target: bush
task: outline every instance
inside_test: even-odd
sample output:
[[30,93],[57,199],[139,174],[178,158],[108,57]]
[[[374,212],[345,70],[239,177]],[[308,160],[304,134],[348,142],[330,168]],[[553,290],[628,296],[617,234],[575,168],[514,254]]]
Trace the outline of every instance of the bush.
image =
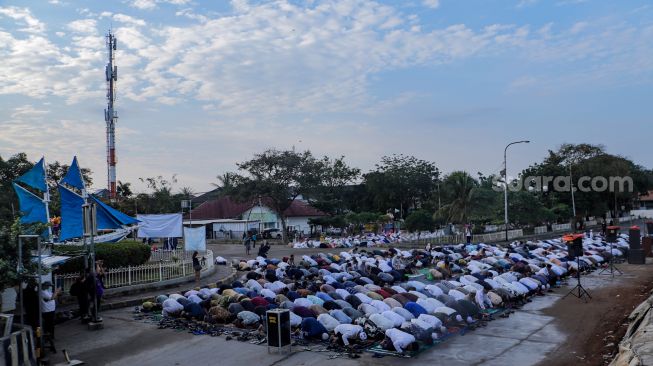
[[[100,243],[95,245],[96,251],[96,259],[103,260],[106,268],[112,268],[141,265],[145,263],[149,260],[151,254],[151,250],[150,246],[134,241],[124,241],[117,243]],[[62,273],[80,272],[84,270],[84,262],[83,257],[76,257],[59,266],[58,271]],[[72,245],[58,245],[54,248],[57,254],[66,255],[80,255],[84,252],[83,247]]]

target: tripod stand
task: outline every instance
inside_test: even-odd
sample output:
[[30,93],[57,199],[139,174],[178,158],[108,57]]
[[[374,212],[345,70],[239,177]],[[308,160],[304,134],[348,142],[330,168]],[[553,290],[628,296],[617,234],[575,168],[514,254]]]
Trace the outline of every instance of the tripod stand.
[[583,287],[581,283],[580,262],[580,257],[576,256],[577,263],[578,267],[577,272],[577,285],[568,292],[563,298],[563,299],[570,295],[572,295],[580,299],[582,299],[586,302],[592,298],[588,291]]
[[619,270],[617,266],[614,264],[615,260],[613,253],[613,243],[614,242],[610,241],[610,254],[609,265],[601,270],[599,273],[600,276],[606,272],[614,278],[615,274],[617,271],[619,275],[623,275],[623,272]]

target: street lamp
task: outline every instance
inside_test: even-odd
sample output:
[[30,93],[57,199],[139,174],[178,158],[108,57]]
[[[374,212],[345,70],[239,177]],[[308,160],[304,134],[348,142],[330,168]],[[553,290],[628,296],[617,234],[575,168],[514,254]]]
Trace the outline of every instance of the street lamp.
[[504,150],[504,168],[503,172],[504,178],[504,212],[505,234],[505,238],[508,242],[508,225],[509,221],[508,220],[508,192],[507,169],[507,151],[508,147],[515,144],[524,143],[530,143],[530,140],[524,140],[512,142],[507,145]]

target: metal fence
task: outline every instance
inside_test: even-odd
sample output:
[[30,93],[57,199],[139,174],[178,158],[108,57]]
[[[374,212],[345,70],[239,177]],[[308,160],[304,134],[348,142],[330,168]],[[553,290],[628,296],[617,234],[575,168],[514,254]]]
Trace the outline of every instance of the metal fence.
[[[474,242],[485,243],[502,241],[506,239],[506,234],[504,230],[503,232],[499,232],[483,234],[473,235],[472,240]],[[522,229],[518,229],[514,230],[508,230],[508,240],[524,236]]]
[[[155,261],[150,258],[150,262],[144,265],[113,268],[106,270],[104,276],[104,287],[108,289],[148,283],[159,282],[172,279],[181,278],[194,275],[191,254],[187,256],[184,253],[172,251],[165,255],[160,253],[156,252]],[[58,286],[62,286],[64,292],[68,292],[71,286],[79,275],[78,273],[55,274],[55,280]],[[200,253],[203,273],[212,269],[214,265],[214,257],[211,249]],[[169,259],[165,259],[166,255]]]
[[571,224],[569,223],[565,223],[567,224],[556,224],[552,225],[552,230],[555,231],[566,231],[571,230]]
[[538,235],[539,234],[544,234],[548,232],[548,230],[547,226],[537,226],[539,227],[534,227],[534,234]]

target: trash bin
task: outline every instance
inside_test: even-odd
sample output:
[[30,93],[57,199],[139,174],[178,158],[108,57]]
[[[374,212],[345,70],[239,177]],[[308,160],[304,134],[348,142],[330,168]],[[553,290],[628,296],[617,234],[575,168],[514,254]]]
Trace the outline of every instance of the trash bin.
[[278,348],[279,352],[281,352],[282,348],[289,345],[291,352],[291,336],[290,313],[288,309],[273,309],[266,312],[266,324],[267,334],[268,352],[270,351],[270,347]]

